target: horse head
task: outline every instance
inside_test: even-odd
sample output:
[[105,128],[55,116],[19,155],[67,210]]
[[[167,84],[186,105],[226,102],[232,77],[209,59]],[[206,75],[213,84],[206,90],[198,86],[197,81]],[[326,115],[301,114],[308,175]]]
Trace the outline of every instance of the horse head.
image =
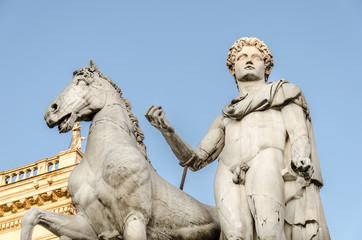
[[59,126],[59,133],[70,131],[76,121],[93,121],[87,143],[87,149],[81,164],[77,165],[69,178],[69,193],[76,208],[77,214],[71,216],[33,208],[26,213],[22,220],[21,240],[31,240],[33,229],[38,223],[62,239],[158,239],[219,239],[220,228],[216,215],[216,209],[202,204],[174,186],[162,179],[152,167],[146,153],[146,148],[143,142],[143,134],[139,126],[137,118],[131,111],[131,103],[121,96],[121,89],[108,78],[102,74],[91,59],[89,67],[84,67],[74,72],[72,81],[66,88],[55,100],[51,102],[45,114],[45,119],[49,127]]
[[[64,133],[70,131],[76,121],[90,121],[97,112],[104,107],[108,98],[107,94],[112,91],[108,91],[110,88],[114,90],[116,85],[113,83],[111,79],[103,75],[98,69],[94,62],[91,59],[89,67],[83,67],[73,73],[73,78],[71,82],[61,94],[55,99],[49,105],[44,116],[46,122],[49,127],[52,128],[58,125],[59,131],[60,133]],[[121,91],[118,86],[118,97],[121,97]]]

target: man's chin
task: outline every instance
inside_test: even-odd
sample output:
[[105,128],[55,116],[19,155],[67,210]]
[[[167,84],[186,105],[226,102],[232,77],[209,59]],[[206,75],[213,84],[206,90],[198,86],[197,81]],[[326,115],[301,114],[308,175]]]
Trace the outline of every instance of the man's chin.
[[262,79],[258,76],[252,73],[249,73],[241,77],[238,81],[243,82],[245,82],[258,81]]

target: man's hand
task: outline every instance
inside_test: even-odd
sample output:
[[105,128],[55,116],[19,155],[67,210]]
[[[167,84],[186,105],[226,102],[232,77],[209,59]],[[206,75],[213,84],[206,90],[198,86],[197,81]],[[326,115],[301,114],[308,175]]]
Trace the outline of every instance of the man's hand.
[[298,176],[302,177],[306,180],[309,180],[312,176],[314,172],[314,171],[310,158],[299,158],[297,159],[292,159],[291,164],[292,169],[296,172]]
[[162,108],[161,106],[156,106],[156,107],[152,105],[147,111],[146,110],[145,116],[147,119],[151,124],[153,126],[160,130],[163,133],[170,133],[174,132],[174,128],[172,127],[168,121],[165,116],[165,112]]

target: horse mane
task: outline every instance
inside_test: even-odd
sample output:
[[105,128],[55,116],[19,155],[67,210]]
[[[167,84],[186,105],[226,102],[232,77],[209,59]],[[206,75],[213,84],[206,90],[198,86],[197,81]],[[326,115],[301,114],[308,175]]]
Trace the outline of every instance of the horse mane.
[[122,94],[122,89],[112,81],[112,79],[106,76],[100,71],[97,69],[92,68],[88,67],[83,67],[78,70],[76,70],[73,74],[73,76],[79,75],[83,75],[86,78],[93,78],[95,73],[97,73],[99,77],[107,81],[120,95],[121,99],[125,104],[127,112],[133,126],[133,132],[135,136],[137,142],[137,146],[139,150],[144,156],[150,164],[150,160],[147,155],[146,148],[146,147],[143,141],[144,139],[144,134],[139,125],[139,122],[137,116],[133,113],[131,111],[132,106],[129,100],[123,97]]

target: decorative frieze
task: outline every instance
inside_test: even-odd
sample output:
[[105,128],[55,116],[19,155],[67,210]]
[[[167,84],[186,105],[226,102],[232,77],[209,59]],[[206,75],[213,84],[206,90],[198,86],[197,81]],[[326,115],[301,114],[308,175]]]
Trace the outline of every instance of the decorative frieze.
[[[22,216],[21,217],[17,217],[4,222],[0,223],[0,234],[10,231],[14,231],[15,230],[20,229],[21,220]],[[74,215],[75,213],[75,209],[73,205],[72,204],[68,204],[68,205],[63,206],[48,210],[55,213],[57,213],[70,215]]]
[[43,206],[46,202],[52,202],[52,203],[57,201],[61,198],[69,198],[69,195],[67,187],[63,187],[54,190],[35,195],[25,198],[0,205],[0,217],[1,217],[10,212],[12,213],[16,213],[21,210],[26,210],[32,207],[39,207]]

